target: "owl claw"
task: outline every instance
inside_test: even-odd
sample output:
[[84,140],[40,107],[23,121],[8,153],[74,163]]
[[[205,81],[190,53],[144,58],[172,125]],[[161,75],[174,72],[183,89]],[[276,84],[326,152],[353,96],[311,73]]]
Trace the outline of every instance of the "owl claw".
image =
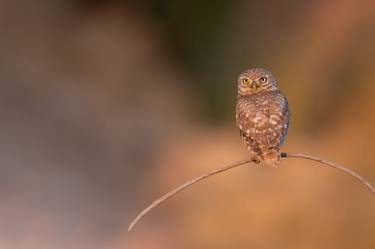
[[261,160],[260,159],[255,157],[256,158],[252,158],[252,161],[257,164],[260,164],[261,162]]

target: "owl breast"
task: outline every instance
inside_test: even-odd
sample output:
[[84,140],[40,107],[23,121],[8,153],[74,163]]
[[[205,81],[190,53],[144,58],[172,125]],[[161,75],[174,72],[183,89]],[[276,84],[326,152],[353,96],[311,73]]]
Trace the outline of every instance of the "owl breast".
[[270,157],[273,157],[273,159],[278,160],[278,156],[281,144],[283,143],[286,136],[289,125],[289,115],[288,104],[286,99],[279,90],[275,91],[265,92],[244,96],[238,97],[236,116],[237,124],[240,130],[241,137],[251,153],[256,156],[260,160],[266,160]]

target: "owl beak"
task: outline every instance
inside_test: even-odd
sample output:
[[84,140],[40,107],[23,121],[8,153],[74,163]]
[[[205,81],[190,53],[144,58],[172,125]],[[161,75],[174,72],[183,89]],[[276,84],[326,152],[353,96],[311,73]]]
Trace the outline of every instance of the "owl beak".
[[254,92],[256,92],[258,86],[257,86],[256,82],[252,82],[251,85],[251,90]]

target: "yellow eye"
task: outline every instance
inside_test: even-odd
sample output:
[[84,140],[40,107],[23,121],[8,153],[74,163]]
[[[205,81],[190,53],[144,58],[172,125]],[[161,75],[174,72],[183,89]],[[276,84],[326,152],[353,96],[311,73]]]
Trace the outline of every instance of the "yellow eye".
[[250,83],[250,80],[247,78],[243,78],[242,81],[243,84],[246,85]]
[[267,77],[260,77],[259,80],[260,83],[264,83],[267,82]]

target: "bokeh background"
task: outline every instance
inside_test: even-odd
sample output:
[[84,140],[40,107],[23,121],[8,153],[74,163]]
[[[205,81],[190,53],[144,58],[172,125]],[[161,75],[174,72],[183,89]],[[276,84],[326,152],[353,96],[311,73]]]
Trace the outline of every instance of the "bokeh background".
[[15,249],[89,249],[102,248],[108,249],[273,248],[375,248],[375,199],[363,186],[343,173],[298,159],[288,159],[278,168],[244,166],[195,186],[167,202],[144,218],[130,234],[126,228],[133,217],[151,201],[177,185],[197,175],[247,156],[235,126],[234,115],[237,75],[248,68],[258,66],[270,69],[277,77],[280,87],[290,100],[292,123],[284,151],[303,152],[333,160],[349,166],[375,183],[375,2],[354,0],[256,1],[193,0],[189,1],[157,0],[120,1],[88,0],[0,0],[0,248]]

